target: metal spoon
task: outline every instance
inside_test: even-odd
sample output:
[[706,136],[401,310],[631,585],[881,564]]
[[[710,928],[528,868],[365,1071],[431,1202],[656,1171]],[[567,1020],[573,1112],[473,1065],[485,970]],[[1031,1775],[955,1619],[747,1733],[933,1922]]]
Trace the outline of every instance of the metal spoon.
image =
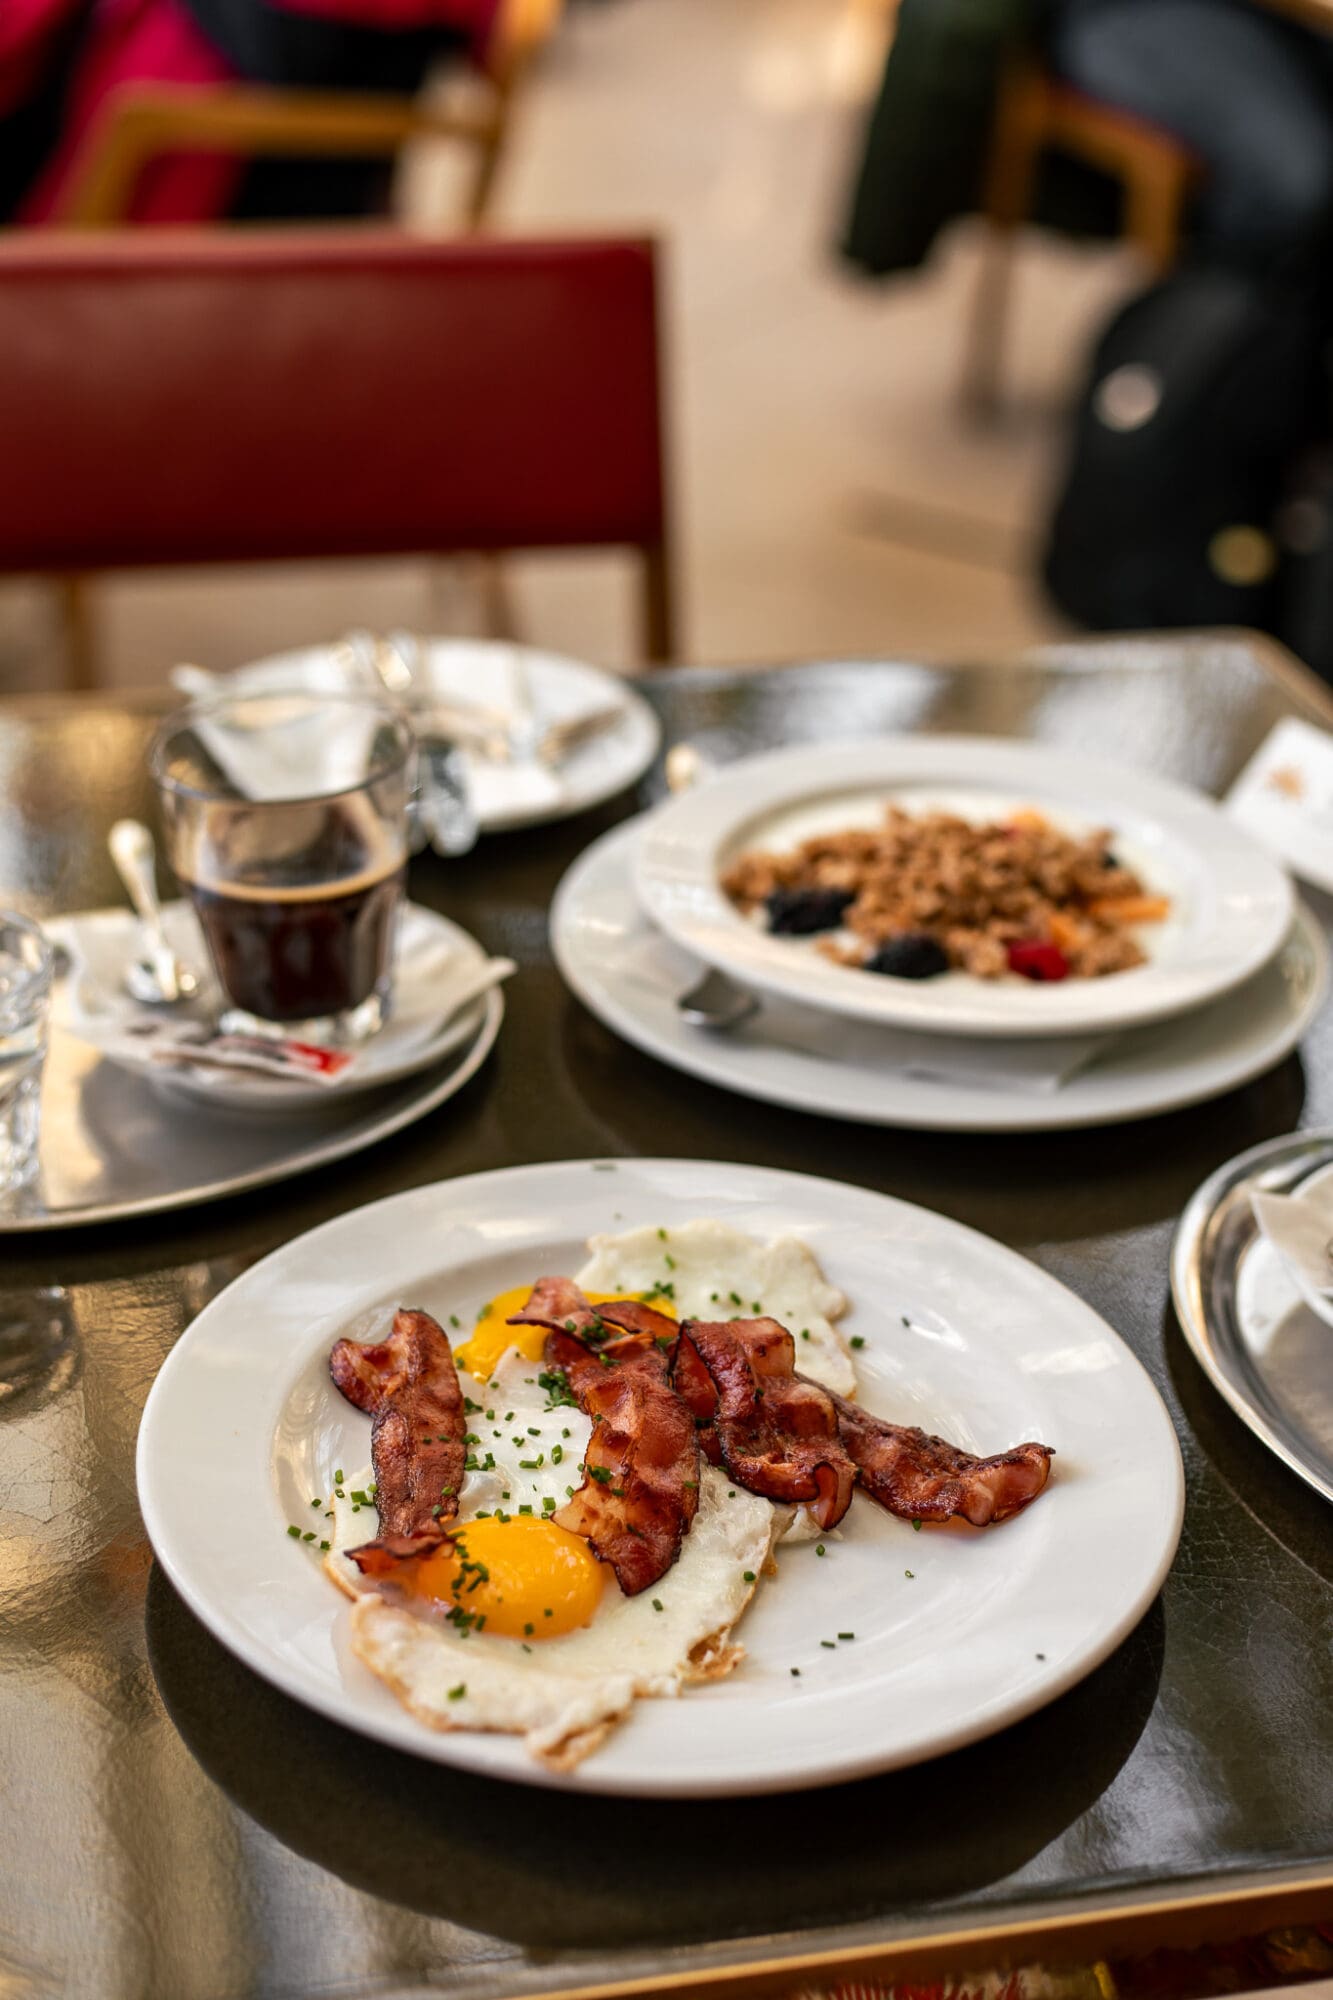
[[728,1030],[738,1027],[761,1012],[761,1003],[755,996],[718,969],[709,971],[690,989],[678,997],[676,1006],[683,1019],[691,1026],[717,1030]]
[[126,819],[115,822],[108,837],[109,852],[141,924],[147,956],[131,961],[125,971],[125,986],[135,1000],[147,1005],[174,1005],[194,997],[198,991],[198,980],[177,958],[165,934],[156,886],[155,845],[151,831],[141,823]]

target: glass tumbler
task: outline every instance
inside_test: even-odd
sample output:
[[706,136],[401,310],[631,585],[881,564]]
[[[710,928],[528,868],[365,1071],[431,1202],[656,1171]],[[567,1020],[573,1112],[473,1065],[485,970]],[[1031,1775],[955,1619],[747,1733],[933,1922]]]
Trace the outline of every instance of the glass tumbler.
[[31,1183],[37,1171],[42,1071],[46,1052],[48,1012],[54,967],[54,950],[36,923],[16,914],[0,911],[0,1194],[20,1189]]
[[376,698],[304,692],[229,695],[199,705],[163,724],[150,753],[173,867],[191,901],[226,1001],[223,1028],[334,1045],[359,1042],[384,1024],[391,1001],[395,931],[406,871],[408,803],[415,779],[416,741],[402,713]]

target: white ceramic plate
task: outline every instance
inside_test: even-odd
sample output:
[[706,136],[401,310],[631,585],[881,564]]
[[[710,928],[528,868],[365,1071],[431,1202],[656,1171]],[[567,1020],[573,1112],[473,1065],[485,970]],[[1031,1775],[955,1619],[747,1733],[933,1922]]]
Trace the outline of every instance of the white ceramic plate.
[[[137,921],[128,909],[111,908],[68,917],[47,927],[76,961],[65,987],[59,1019],[69,1032],[99,1048],[113,1061],[142,1075],[162,1094],[190,1099],[227,1115],[268,1116],[297,1107],[310,1108],[389,1084],[437,1064],[475,1035],[486,1011],[484,998],[449,1011],[447,995],[452,982],[461,986],[487,959],[482,947],[462,928],[427,908],[409,902],[402,905],[396,951],[394,1011],[385,1028],[358,1049],[355,1064],[329,1085],[296,1076],[271,1078],[258,1073],[169,1067],[153,1061],[147,1051],[132,1059],[118,1038],[136,1023],[160,1015],[133,1002],[122,985],[123,969],[141,946]],[[189,903],[178,901],[164,906],[164,923],[174,950],[201,980],[201,1005],[218,996],[203,938]]]
[[[1120,766],[1031,744],[977,738],[916,736],[785,750],[728,765],[711,781],[669,803],[647,826],[634,863],[638,894],[652,918],[688,951],[753,986],[845,1016],[938,1032],[1001,1036],[1045,1035],[1127,1027],[1194,1008],[1242,983],[1269,961],[1290,929],[1294,893],[1284,871],[1204,797]],[[720,888],[719,875],[746,847],[787,847],[811,833],[875,823],[890,800],[917,812],[941,805],[982,820],[1029,805],[1074,831],[1110,827],[1117,853],[1173,905],[1167,921],[1140,929],[1149,962],[1133,970],[1095,979],[1036,984],[1017,978],[986,982],[956,971],[922,982],[875,975],[834,965],[817,950],[817,940],[773,936],[738,912]]]
[[636,901],[631,862],[643,819],[615,828],[584,851],[566,874],[552,904],[551,942],[561,974],[581,1001],[616,1034],[664,1063],[739,1094],[795,1109],[877,1125],[957,1131],[1006,1132],[1070,1129],[1122,1122],[1209,1100],[1266,1072],[1295,1048],[1325,1000],[1329,952],[1320,926],[1302,905],[1277,957],[1242,989],[1186,1017],[1129,1031],[1054,1094],[924,1080],[885,1062],[877,1047],[885,1029],[832,1016],[784,999],[767,1002],[759,1020],[742,1030],[721,1033],[691,1028],[674,1003],[701,975],[701,963],[655,932]]
[[[426,678],[434,698],[501,705],[525,703],[537,728],[613,706],[623,710],[619,722],[575,751],[552,773],[532,763],[495,764],[470,755],[465,759],[473,801],[482,833],[555,822],[617,796],[641,777],[657,752],[661,731],[655,711],[623,677],[560,655],[499,641],[433,640],[424,643]],[[222,676],[204,675],[196,668],[177,670],[176,684],[192,695],[211,689],[283,689],[295,687],[337,691],[365,685],[342,655],[330,647],[315,647],[266,658]]]
[[[140,1505],[158,1559],[193,1611],[244,1663],[298,1700],[366,1735],[438,1761],[521,1782],[630,1795],[707,1796],[805,1787],[908,1765],[987,1735],[1052,1700],[1101,1662],[1131,1630],[1158,1591],[1177,1545],[1183,1497],[1180,1457],[1168,1415],[1138,1361],[1095,1312],[1018,1254],[931,1212],[847,1185],[775,1171],[704,1161],[607,1161],[526,1166],[416,1189],[339,1218],[285,1246],[229,1286],[191,1325],[166,1360],[145,1406],[136,1459]],[[810,1544],[787,1547],[736,1631],[748,1655],[734,1675],[667,1700],[642,1701],[604,1746],[570,1774],[550,1773],[510,1737],[432,1732],[414,1720],[348,1650],[346,1604],[287,1528],[340,1467],[367,1462],[369,1426],[330,1386],[329,1347],[363,1311],[405,1301],[468,1324],[479,1301],[542,1272],[577,1269],[591,1233],[649,1224],[668,1228],[705,1215],[765,1238],[790,1231],[806,1241],[852,1304],[843,1329],[866,1343],[855,1355],[864,1403],[978,1448],[1038,1437],[1059,1450],[1051,1487],[1024,1515],[987,1532],[952,1526],[915,1532],[860,1496],[822,1559]],[[822,1648],[840,1630],[856,1641]]]

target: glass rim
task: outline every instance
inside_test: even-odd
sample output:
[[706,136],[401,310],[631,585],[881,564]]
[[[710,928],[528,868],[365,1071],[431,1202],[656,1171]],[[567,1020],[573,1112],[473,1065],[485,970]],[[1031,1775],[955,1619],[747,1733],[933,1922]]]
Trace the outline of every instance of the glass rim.
[[264,805],[275,808],[313,804],[353,795],[406,769],[418,742],[404,709],[370,691],[319,691],[294,687],[224,693],[191,702],[163,718],[154,733],[147,759],[149,774],[160,791],[188,799],[244,807],[255,801],[182,781],[163,768],[166,743],[197,720],[204,720],[242,702],[247,704],[304,699],[313,705],[373,711],[394,727],[398,736],[398,755],[353,783],[263,800]]
[[57,956],[57,947],[38,920],[18,911],[0,907],[0,932],[9,929],[17,929],[34,942],[40,951],[41,959],[37,966],[24,968],[25,975],[24,988],[41,988],[52,984]]

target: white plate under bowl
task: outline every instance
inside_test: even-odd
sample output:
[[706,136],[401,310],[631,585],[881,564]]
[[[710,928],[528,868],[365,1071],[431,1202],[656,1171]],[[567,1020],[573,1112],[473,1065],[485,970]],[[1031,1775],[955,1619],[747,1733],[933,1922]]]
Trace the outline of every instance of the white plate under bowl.
[[[553,773],[530,763],[495,764],[473,756],[464,757],[480,828],[485,833],[555,822],[598,805],[634,785],[651,763],[660,744],[661,727],[654,709],[623,677],[566,656],[500,641],[437,639],[422,642],[426,682],[434,699],[505,705],[520,675],[537,728],[617,705],[622,712],[619,722],[573,751]],[[330,693],[366,685],[339,649],[323,645],[270,656],[223,675],[202,677],[196,668],[176,684],[192,694],[208,685],[222,691],[304,688]]]
[[[156,1555],[193,1612],[248,1666],[298,1701],[368,1736],[436,1761],[511,1780],[583,1791],[682,1797],[755,1793],[819,1785],[911,1764],[988,1735],[1049,1702],[1087,1674],[1127,1636],[1159,1590],[1176,1548],[1184,1499],[1179,1451],[1169,1417],[1142,1366],[1098,1314],[1019,1254],[929,1211],[848,1185],[772,1170],[698,1160],[617,1161],[524,1166],[412,1190],[338,1218],[288,1244],[235,1281],[191,1324],[167,1358],[147,1400],[136,1453],[139,1502]],[[333,1469],[367,1462],[370,1424],[332,1389],[326,1366],[331,1344],[365,1311],[405,1301],[468,1325],[481,1300],[544,1272],[577,1270],[589,1235],[643,1224],[669,1228],[702,1215],[759,1236],[795,1233],[848,1296],[862,1399],[868,1407],[988,1450],[1035,1436],[1059,1451],[1050,1489],[1020,1517],[984,1532],[955,1525],[916,1532],[860,1496],[822,1559],[811,1544],[787,1547],[736,1631],[748,1654],[736,1673],[669,1699],[641,1701],[605,1744],[571,1773],[550,1772],[510,1736],[433,1732],[415,1720],[349,1651],[347,1605],[287,1528],[297,1496],[329,1491]],[[842,1631],[857,1637],[827,1650],[819,1642]]]
[[[188,1098],[229,1116],[268,1116],[297,1107],[328,1106],[332,1101],[391,1084],[440,1062],[476,1034],[486,1008],[481,998],[448,1015],[444,999],[446,978],[463,977],[486,960],[482,947],[461,927],[426,907],[407,902],[401,906],[395,962],[394,1010],[383,1030],[357,1048],[355,1064],[330,1084],[298,1076],[273,1077],[241,1071],[167,1066],[153,1060],[147,1051],[133,1061],[107,1048],[108,1058],[138,1073],[166,1096]],[[47,928],[75,959],[59,1018],[68,1031],[98,1047],[140,1021],[160,1018],[160,1011],[138,1006],[123,989],[124,968],[142,946],[137,920],[128,909],[110,908],[62,918]],[[218,993],[196,917],[187,901],[164,905],[163,920],[174,951],[199,976],[203,1002]]]
[[1093,1127],[1164,1113],[1210,1100],[1263,1074],[1292,1053],[1325,1000],[1329,951],[1320,925],[1299,902],[1291,931],[1275,958],[1241,989],[1190,1015],[1128,1031],[1057,1091],[1047,1093],[922,1079],[885,1060],[877,1045],[887,1031],[782,999],[768,1001],[757,1021],[739,1031],[717,1032],[688,1026],[675,1002],[700,977],[701,964],[654,930],[633,892],[632,858],[646,816],[615,828],[585,850],[564,876],[551,907],[551,943],[559,969],[574,993],[611,1030],[646,1053],[673,1067],[745,1096],[858,1123],[963,1132],[1021,1132]]
[[[1271,959],[1290,929],[1294,891],[1279,865],[1203,796],[1125,767],[1036,745],[984,738],[914,736],[784,750],[727,765],[714,780],[670,802],[646,827],[634,861],[637,893],[653,920],[694,955],[751,985],[837,1014],[910,1028],[982,1036],[1039,1036],[1123,1028],[1196,1008],[1243,982]],[[1173,906],[1165,923],[1140,927],[1148,962],[1134,970],[1092,979],[1037,984],[1017,977],[987,982],[955,970],[922,982],[870,974],[834,964],[817,950],[817,940],[772,935],[735,909],[718,876],[746,847],[788,847],[809,834],[876,822],[890,801],[914,812],[943,806],[981,820],[1032,806],[1074,831],[1110,828],[1116,853]]]

